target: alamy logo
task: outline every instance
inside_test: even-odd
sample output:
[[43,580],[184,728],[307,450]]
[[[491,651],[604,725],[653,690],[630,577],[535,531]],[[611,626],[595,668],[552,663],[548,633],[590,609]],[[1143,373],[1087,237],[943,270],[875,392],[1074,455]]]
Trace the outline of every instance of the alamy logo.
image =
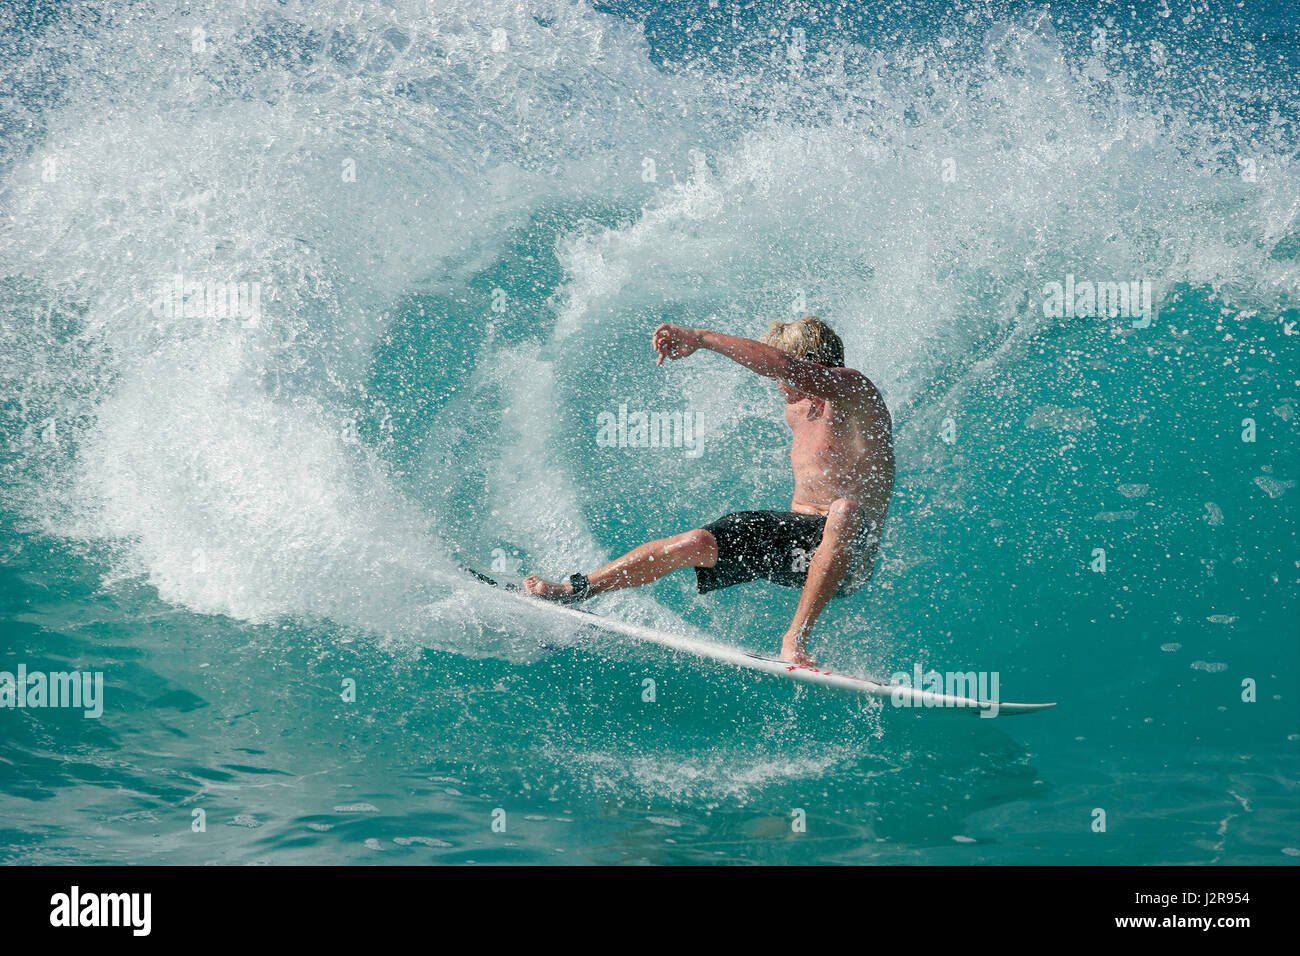
[[78,886],[73,885],[68,893],[58,893],[51,897],[50,925],[56,927],[131,927],[135,936],[149,936],[151,929],[151,893],[81,893]]
[[695,458],[702,454],[703,448],[702,428],[699,413],[688,411],[664,412],[634,412],[629,415],[627,403],[619,405],[617,414],[609,411],[601,411],[596,418],[598,429],[596,441],[599,447],[638,448],[684,448],[687,457]]
[[85,718],[100,718],[103,711],[103,672],[54,672],[28,671],[25,664],[19,664],[15,673],[0,670],[0,708],[15,709],[61,707],[83,709]]
[[1119,282],[1077,282],[1072,272],[1065,277],[1065,282],[1049,281],[1043,286],[1043,313],[1047,318],[1087,318],[1103,316],[1110,318],[1121,316],[1132,319],[1132,328],[1148,328],[1152,320],[1152,282],[1148,279]]
[[169,281],[157,284],[150,309],[156,316],[168,318],[239,318],[244,320],[246,325],[253,326],[259,324],[261,317],[261,284],[257,282],[241,282],[187,279],[182,273],[176,273]]
[[[952,672],[942,673],[932,670],[924,673],[919,663],[914,665],[913,673],[897,672],[891,676],[891,700],[895,707],[979,707],[981,717],[996,717],[1000,710],[999,687],[999,672]],[[939,695],[948,695],[956,700],[945,699]]]

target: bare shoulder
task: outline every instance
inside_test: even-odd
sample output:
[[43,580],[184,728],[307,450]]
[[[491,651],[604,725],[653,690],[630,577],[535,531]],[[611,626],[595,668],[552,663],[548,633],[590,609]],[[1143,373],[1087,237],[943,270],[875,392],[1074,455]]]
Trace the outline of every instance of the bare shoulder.
[[854,369],[844,368],[834,370],[843,379],[845,396],[850,398],[853,405],[862,412],[874,415],[883,414],[888,420],[888,411],[883,396],[877,386],[864,374]]
[[874,440],[892,442],[892,420],[882,394],[875,384],[863,374],[851,369],[836,369],[842,377],[844,385],[840,406],[846,415],[854,420],[863,433]]

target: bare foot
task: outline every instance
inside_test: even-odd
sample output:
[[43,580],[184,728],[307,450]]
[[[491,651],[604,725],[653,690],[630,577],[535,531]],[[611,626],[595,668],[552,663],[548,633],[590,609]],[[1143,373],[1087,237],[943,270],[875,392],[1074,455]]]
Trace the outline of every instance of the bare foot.
[[573,595],[573,587],[568,581],[560,582],[551,582],[534,575],[525,578],[522,583],[524,591],[545,600],[558,601]]

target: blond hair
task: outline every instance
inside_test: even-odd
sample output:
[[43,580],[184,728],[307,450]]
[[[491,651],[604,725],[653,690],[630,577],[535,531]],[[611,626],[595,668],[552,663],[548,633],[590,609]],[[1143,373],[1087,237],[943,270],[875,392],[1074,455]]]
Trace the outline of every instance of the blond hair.
[[833,367],[843,367],[845,363],[843,342],[833,330],[817,316],[809,315],[788,324],[775,319],[759,341],[779,349],[798,358]]

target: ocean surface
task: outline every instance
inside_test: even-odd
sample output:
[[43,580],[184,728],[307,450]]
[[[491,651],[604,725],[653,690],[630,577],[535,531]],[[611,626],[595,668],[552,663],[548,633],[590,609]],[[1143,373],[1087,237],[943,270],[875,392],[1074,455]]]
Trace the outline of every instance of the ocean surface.
[[[1295,864],[1300,857],[1300,163],[1300,12],[1292,2],[1052,3],[537,2],[113,1],[0,6],[0,672],[101,674],[100,715],[72,707],[0,706],[0,860],[12,863],[476,863]],[[788,507],[793,487],[776,387],[712,353],[655,367],[648,334],[662,320],[749,336],[806,311],[824,317],[887,399],[896,424],[898,480],[874,581],[824,614],[811,647],[824,664],[879,677],[924,670],[998,673],[1002,700],[1059,702],[1053,711],[1010,719],[898,710],[584,633],[468,581],[456,561],[509,573],[566,574],[735,510]],[[596,603],[599,613],[772,653],[798,594],[759,583],[701,597],[682,573]],[[694,422],[691,448],[601,442],[598,417],[624,407]],[[1052,284],[1149,283],[1151,309],[1052,308]]]

